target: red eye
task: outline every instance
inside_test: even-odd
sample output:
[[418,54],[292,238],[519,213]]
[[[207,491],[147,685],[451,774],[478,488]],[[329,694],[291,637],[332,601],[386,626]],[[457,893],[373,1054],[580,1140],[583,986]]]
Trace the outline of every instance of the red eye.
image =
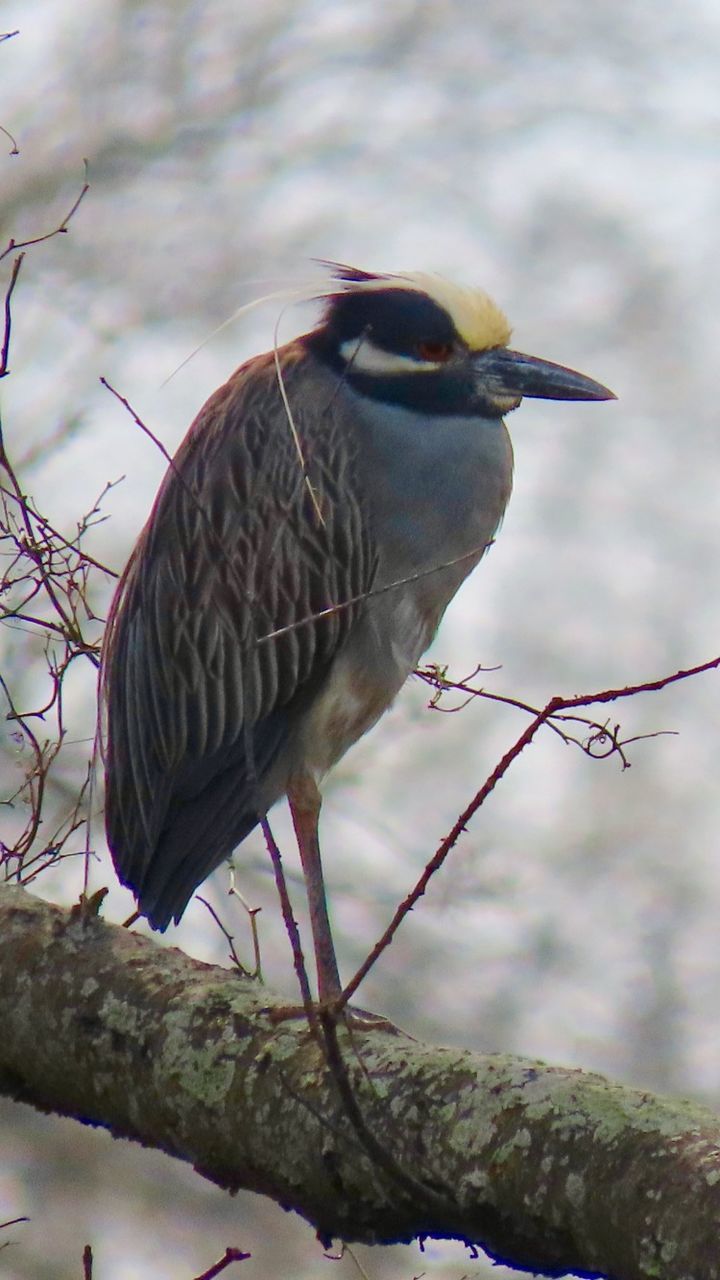
[[449,360],[453,353],[453,346],[449,343],[445,343],[428,341],[418,342],[416,349],[417,354],[420,359],[426,362],[433,363],[443,363]]

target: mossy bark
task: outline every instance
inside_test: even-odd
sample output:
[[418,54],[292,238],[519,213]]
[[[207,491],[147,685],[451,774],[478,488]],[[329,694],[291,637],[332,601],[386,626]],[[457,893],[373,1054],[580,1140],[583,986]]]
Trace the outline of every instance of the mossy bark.
[[60,909],[7,885],[0,892],[0,1090],[23,1102],[100,1126],[189,1162],[202,1174],[225,1188],[260,1191],[307,1217],[324,1238],[390,1243],[421,1236],[461,1237],[514,1266],[556,1276],[568,1272],[627,1280],[720,1280],[720,1121],[700,1106],[626,1089],[597,1075],[503,1055],[483,1055],[421,1044],[390,1026],[338,1028],[334,1044],[340,1063],[302,1018],[279,1018],[281,1001],[259,983],[205,964],[87,914]]

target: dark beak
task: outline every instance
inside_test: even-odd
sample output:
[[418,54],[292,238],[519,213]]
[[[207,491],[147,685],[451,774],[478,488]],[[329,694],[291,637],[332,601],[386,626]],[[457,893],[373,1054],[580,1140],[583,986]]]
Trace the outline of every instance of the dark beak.
[[612,391],[594,380],[561,365],[526,355],[504,347],[488,349],[472,358],[483,390],[492,398],[519,397],[565,400],[603,401],[617,399]]

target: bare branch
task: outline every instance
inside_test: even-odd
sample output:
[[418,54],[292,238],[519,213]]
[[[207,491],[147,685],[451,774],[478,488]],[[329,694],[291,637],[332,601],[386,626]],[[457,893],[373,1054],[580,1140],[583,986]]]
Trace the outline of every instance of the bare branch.
[[381,1164],[358,1139],[324,1054],[302,1017],[276,1023],[283,1002],[258,983],[191,959],[76,908],[68,913],[7,886],[0,890],[0,1089],[29,1104],[107,1127],[112,1133],[167,1151],[221,1186],[256,1190],[305,1215],[323,1238],[387,1243],[422,1236],[462,1239],[519,1268],[546,1274],[584,1274],[626,1280],[678,1280],[679,1275],[717,1280],[717,1224],[720,1217],[720,1122],[704,1108],[621,1087],[593,1074],[506,1055],[480,1054],[422,1044],[381,1020],[371,1029],[337,1027],[337,1048],[363,1124],[385,1155]]
[[[0,423],[0,469],[4,477],[0,489],[0,547],[4,560],[0,589],[1,619],[14,643],[18,632],[28,631],[43,639],[49,688],[34,707],[22,709],[6,678],[0,679],[0,688],[8,705],[8,718],[16,725],[15,737],[22,774],[20,784],[0,801],[14,816],[14,832],[0,841],[0,865],[7,876],[28,884],[50,865],[81,852],[66,845],[86,820],[83,812],[85,796],[90,784],[90,768],[65,800],[64,811],[47,818],[47,791],[57,760],[66,743],[63,706],[64,681],[76,657],[86,657],[96,669],[99,664],[100,636],[89,634],[101,621],[90,603],[92,574],[112,572],[84,551],[82,542],[86,532],[102,519],[101,503],[112,484],[107,484],[97,501],[78,521],[74,535],[68,536],[56,529],[28,496],[10,457]],[[12,329],[12,301],[25,255],[20,251],[13,263],[4,299],[4,326],[0,351],[0,376],[7,376]],[[50,233],[23,241],[11,240],[0,256],[1,260],[14,250],[29,248],[66,232],[88,189],[87,179],[66,215]],[[52,718],[53,729],[33,728],[31,722],[43,726]],[[63,789],[54,788],[56,801]]]
[[[624,748],[634,742],[675,734],[674,730],[659,730],[622,739],[620,725],[610,726],[609,720],[602,723],[594,719],[569,713],[559,712],[548,717],[545,724],[566,743],[576,745],[592,759],[604,759],[618,754],[624,769],[631,767]],[[542,714],[540,709],[515,697],[495,693],[469,683],[482,671],[493,671],[499,668],[484,668],[478,665],[468,677],[458,681],[448,678],[447,667],[431,664],[427,667],[418,669],[413,673],[436,690],[428,703],[429,709],[451,715],[463,710],[476,698],[501,704],[524,711],[534,717]],[[441,699],[450,692],[460,692],[464,695],[460,703],[447,707],[441,705]],[[568,730],[568,724],[582,725],[587,732],[581,738]]]
[[[608,703],[637,696],[642,693],[657,692],[671,685],[720,668],[719,656],[694,667],[677,671],[670,675],[620,688],[603,690],[597,693],[566,698],[555,696],[533,718],[531,722],[504,755],[462,813],[425,867],[415,886],[396,910],[387,928],[345,989],[339,1007],[343,1007],[350,999],[384,950],[389,946],[402,922],[424,894],[431,879],[441,867],[470,821],[515,761],[533,740],[539,729],[561,713],[572,709]],[[533,710],[521,703],[526,710]]]

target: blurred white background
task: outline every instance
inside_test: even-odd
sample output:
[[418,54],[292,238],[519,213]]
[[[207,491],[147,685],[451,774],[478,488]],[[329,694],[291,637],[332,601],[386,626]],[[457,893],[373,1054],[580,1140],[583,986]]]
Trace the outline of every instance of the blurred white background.
[[[164,387],[163,380],[222,322],[251,297],[305,276],[312,256],[383,270],[431,269],[489,289],[514,323],[513,346],[583,370],[619,393],[616,406],[527,402],[509,421],[516,449],[516,490],[496,545],[453,605],[430,656],[463,677],[479,663],[502,668],[483,678],[488,689],[534,701],[650,679],[715,656],[720,619],[715,550],[720,536],[717,353],[720,337],[720,9],[707,0],[532,4],[531,0],[266,0],[262,5],[221,0],[10,1],[0,5],[0,30],[21,32],[0,46],[0,122],[18,138],[19,157],[0,152],[1,243],[54,227],[78,194],[87,157],[92,187],[69,232],[30,254],[15,297],[11,376],[2,387],[7,444],[39,506],[69,532],[107,481],[126,478],[109,496],[89,549],[119,571],[145,518],[164,467],[162,457],[97,381],[106,374],[171,450],[208,394],[244,358],[271,345],[278,310],[266,306],[223,330]],[[608,709],[629,734],[677,730],[631,747],[632,769],[591,761],[547,732],[511,770],[360,993],[361,1004],[384,1011],[414,1034],[483,1050],[504,1049],[607,1072],[626,1083],[720,1102],[720,986],[718,829],[716,675]],[[180,1165],[79,1126],[4,1106],[0,1219],[29,1214],[0,1257],[2,1275],[43,1280],[80,1276],[82,1244],[92,1243],[101,1280],[186,1280],[234,1243],[253,1252],[242,1277],[356,1275],[351,1261],[325,1262],[307,1224],[250,1195],[230,1199]],[[479,701],[454,717],[427,711],[428,689],[413,681],[380,727],[345,759],[325,789],[324,852],[343,973],[352,973],[461,809],[526,723],[521,714]],[[292,968],[261,840],[251,838],[238,861],[239,886],[261,912],[262,955],[268,982],[293,992]],[[373,1278],[510,1276],[451,1245],[357,1251]],[[23,702],[37,706],[44,663],[17,634],[5,636],[2,664]],[[76,664],[67,697],[80,770],[93,722],[94,674]],[[227,948],[197,903],[166,941],[222,962]],[[106,913],[120,921],[133,907],[106,859],[94,869],[94,886],[113,884]],[[66,902],[79,894],[81,866],[71,863],[36,888]],[[19,768],[10,726],[0,724],[2,796],[13,789]],[[215,877],[214,897],[243,943],[244,924],[225,903],[223,871]],[[310,325],[314,315],[305,308],[283,316],[281,338]],[[273,823],[293,872],[298,867],[284,812]]]

